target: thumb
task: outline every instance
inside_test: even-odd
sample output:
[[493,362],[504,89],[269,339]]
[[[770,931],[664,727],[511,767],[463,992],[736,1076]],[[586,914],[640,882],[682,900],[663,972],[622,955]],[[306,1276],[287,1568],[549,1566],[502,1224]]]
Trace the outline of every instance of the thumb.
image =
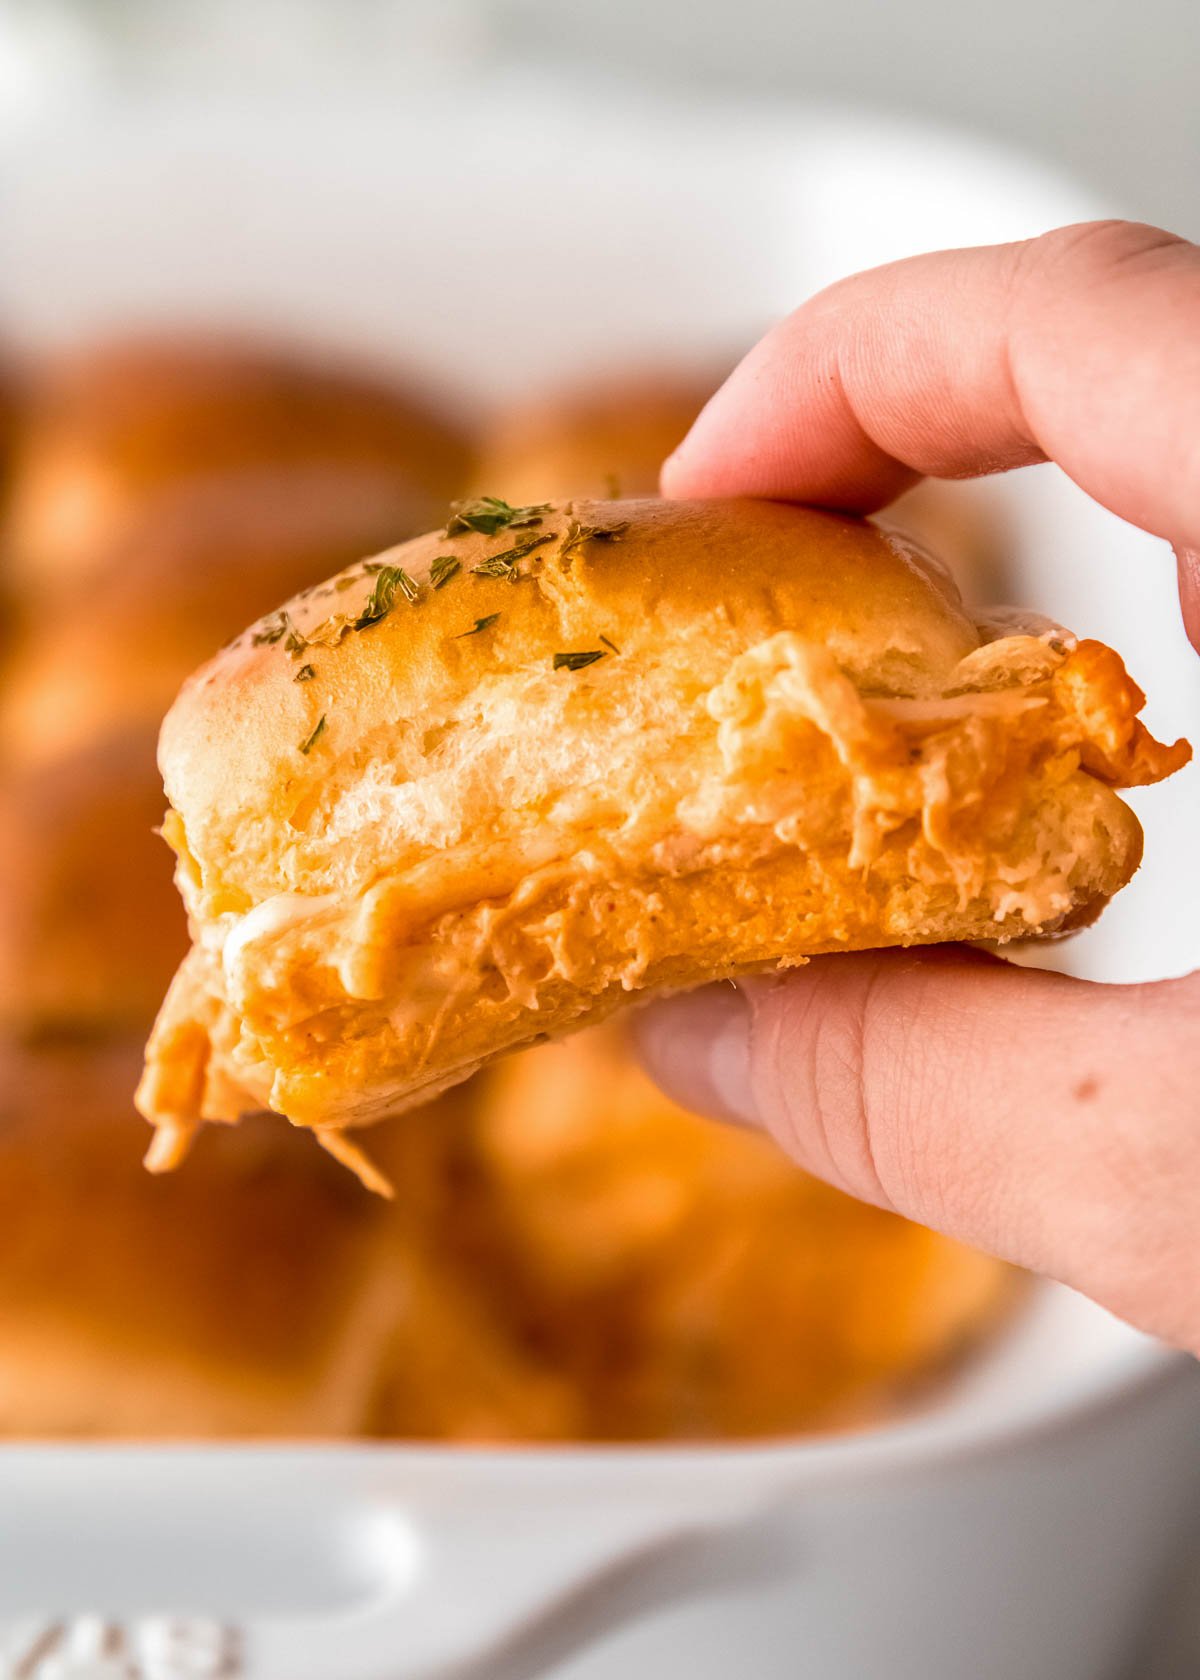
[[1077,1287],[1131,1322],[1197,1352],[1200,1343],[1200,975],[1146,986],[1101,986],[1012,966],[961,947],[870,953],[820,957],[780,978],[749,980],[659,1002],[638,1016],[638,1035],[649,1070],[676,1100],[697,1111],[764,1127],[806,1169],[853,1194]]

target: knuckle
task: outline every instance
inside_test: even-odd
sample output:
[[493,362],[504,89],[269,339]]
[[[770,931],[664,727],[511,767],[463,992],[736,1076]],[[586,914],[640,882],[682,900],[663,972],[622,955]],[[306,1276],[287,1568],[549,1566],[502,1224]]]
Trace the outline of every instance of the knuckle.
[[940,1205],[945,1181],[952,1175],[945,1159],[947,1139],[954,1134],[953,1094],[961,1081],[960,1056],[945,1034],[944,978],[917,956],[882,967],[864,1000],[862,1022],[862,1142],[873,1172],[893,1204],[928,1218]]
[[771,1088],[764,1108],[773,1118],[778,1142],[804,1166],[863,1200],[890,1207],[891,1198],[875,1163],[875,1134],[891,1110],[884,1093],[875,1089],[876,1082],[891,1083],[887,1056],[880,1056],[873,1041],[879,1022],[873,998],[877,984],[874,964],[840,957],[817,976],[805,976],[799,986],[777,988],[768,1001],[761,1056]]
[[1067,286],[1074,295],[1081,289],[1106,283],[1117,271],[1158,262],[1162,252],[1188,246],[1185,239],[1152,225],[1116,219],[1108,219],[1075,224],[1050,231],[1016,247],[1010,282],[1014,302],[1032,294],[1039,297],[1047,286],[1061,292]]
[[858,1198],[944,1228],[983,1228],[994,1215],[1004,1178],[969,1112],[973,1067],[987,1061],[988,1017],[968,973],[925,952],[832,957],[819,973],[776,989],[762,1015],[756,1060],[765,1089],[760,1107],[781,1145],[803,1165]]
[[853,999],[824,1024],[816,1039],[812,1070],[812,1104],[820,1129],[841,1183],[864,1200],[890,1205],[890,1199],[881,1181],[875,1157],[875,1134],[880,1107],[868,1077],[868,1059],[874,1062],[869,1041],[870,997],[874,983],[869,981]]

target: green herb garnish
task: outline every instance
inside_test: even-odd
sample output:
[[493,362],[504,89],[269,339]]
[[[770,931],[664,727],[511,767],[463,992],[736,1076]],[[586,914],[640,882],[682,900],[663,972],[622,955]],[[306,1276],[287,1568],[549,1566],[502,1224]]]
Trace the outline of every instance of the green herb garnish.
[[252,644],[256,646],[266,644],[272,645],[278,642],[287,631],[290,621],[286,613],[281,611],[268,620],[264,622],[263,628],[252,634]]
[[[332,588],[339,592],[367,575],[375,575],[375,581],[369,598],[358,615],[332,614],[306,634],[297,629],[286,609],[279,609],[252,637],[254,644],[276,644],[283,639],[285,650],[297,658],[312,646],[336,647],[351,630],[360,631],[385,618],[393,609],[398,591],[411,605],[419,599],[420,586],[402,567],[370,562],[365,564],[361,572],[338,579]],[[293,680],[308,681],[316,672],[306,664]],[[320,595],[332,592],[329,588],[316,592]]]
[[337,647],[349,632],[357,626],[358,621],[346,614],[334,614],[316,626],[298,646],[292,649],[294,654],[299,653],[309,646]]
[[495,623],[501,616],[498,612],[476,620],[472,628],[451,639],[462,639],[479,633],[487,629]]
[[285,638],[284,646],[290,652],[295,653],[301,651],[306,644],[305,638],[296,628],[287,610],[281,608],[261,630],[253,634],[251,642],[255,645],[273,645]]
[[322,714],[315,727],[307,739],[298,746],[301,754],[308,755],[315,744],[325,732],[327,721],[326,714]]
[[620,655],[620,651],[614,643],[605,635],[601,634],[598,639],[615,655]]
[[519,561],[534,550],[554,540],[552,533],[526,539],[505,550],[489,556],[484,560],[471,568],[472,574],[489,577],[503,577],[513,582],[519,581],[522,575],[516,568]]
[[435,558],[430,567],[429,580],[432,587],[436,590],[440,590],[461,568],[461,563],[458,558],[452,555],[443,555]]
[[569,571],[574,552],[590,540],[603,541],[617,541],[628,528],[628,521],[613,526],[603,527],[583,524],[572,518],[560,543],[559,557],[564,569]]
[[353,625],[354,630],[361,630],[387,617],[393,609],[398,590],[410,604],[416,601],[419,594],[419,586],[401,567],[384,565],[379,570],[369,599]]
[[606,656],[603,650],[590,650],[575,652],[558,652],[553,655],[553,670],[567,669],[573,671],[581,669],[592,664]]
[[509,576],[515,562],[502,554],[490,558],[471,568],[472,574],[479,576],[505,578]]
[[491,536],[504,529],[518,529],[539,525],[543,514],[550,510],[550,503],[520,507],[513,507],[499,497],[484,496],[477,499],[452,504],[451,515],[444,532],[445,537],[452,537],[468,530]]

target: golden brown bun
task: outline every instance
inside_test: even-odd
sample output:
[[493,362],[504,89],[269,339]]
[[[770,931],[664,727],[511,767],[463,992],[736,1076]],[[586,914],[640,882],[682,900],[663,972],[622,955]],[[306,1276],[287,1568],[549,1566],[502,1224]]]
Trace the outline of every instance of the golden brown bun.
[[0,697],[0,858],[8,864],[0,891],[0,1018],[24,1032],[147,1026],[186,945],[185,920],[171,884],[171,866],[154,832],[163,817],[163,796],[153,748],[160,719],[187,672],[240,628],[249,596],[260,610],[327,571],[332,554],[349,559],[347,545],[333,549],[301,526],[304,504],[293,505],[297,529],[286,536],[276,510],[244,488],[195,522],[181,503],[156,508],[125,532],[113,572],[53,606],[33,593],[20,611]]
[[18,375],[5,359],[0,358],[0,653],[6,654],[8,650],[12,618],[9,580],[5,552],[5,533],[11,490],[12,459],[20,426],[23,404],[23,387]]
[[22,384],[15,372],[6,361],[0,360],[0,498],[6,494],[10,461],[17,435],[22,411]]
[[162,794],[155,771],[153,736],[144,733],[109,737],[58,760],[9,770],[0,783],[0,1022],[24,1035],[146,1029],[188,942],[186,920],[172,882],[172,869],[156,831],[162,817]]
[[541,1314],[541,1335],[585,1394],[587,1432],[598,1438],[715,1437],[782,1433],[861,1420],[986,1331],[1017,1293],[1008,1268],[895,1216],[858,1203],[799,1172],[769,1140],[755,1134],[702,1121],[667,1102],[636,1066],[620,1032],[609,1026],[510,1059],[494,1074],[490,1100],[480,1111],[481,1150],[515,1264],[511,1291]]
[[575,496],[600,499],[649,497],[657,494],[660,467],[685,436],[705,402],[722,381],[716,372],[701,374],[680,369],[647,367],[589,383],[545,391],[505,412],[483,439],[475,480],[484,495],[500,488],[509,501],[524,503]]
[[[632,994],[680,988],[841,949],[1052,932],[1117,890],[1137,867],[1141,829],[1112,787],[1157,779],[1187,759],[1187,746],[1158,747],[1135,720],[1142,698],[1111,650],[1057,633],[998,633],[968,616],[947,576],[868,524],[768,502],[639,503],[556,506],[494,530],[430,534],[388,554],[389,572],[358,568],[249,631],[189,681],[165,723],[159,753],[172,810],[165,825],[198,941],[173,986],[151,1040],[138,1106],[162,1130],[154,1163],[171,1161],[194,1123],[269,1105],[341,1149],[340,1128],[372,1121],[459,1080],[501,1052],[602,1019]],[[449,553],[461,569],[434,589],[430,568]]]
[[240,627],[249,597],[262,610],[298,586],[325,575],[332,551],[302,532],[284,542],[272,513],[248,492],[227,501],[220,518],[192,525],[181,506],[159,509],[125,536],[118,568],[70,601],[50,609],[34,598],[20,615],[0,697],[0,880],[0,1020],[21,1032],[84,1031],[147,1027],[187,944],[185,919],[171,880],[170,858],[155,834],[165,807],[154,752],[158,723],[185,675]]
[[116,340],[64,356],[34,383],[17,453],[8,541],[11,572],[18,582],[38,590],[76,586],[118,564],[122,535],[156,503],[179,499],[203,519],[240,483],[273,502],[284,533],[292,531],[287,496],[293,493],[308,510],[310,546],[323,536],[342,555],[348,541],[363,549],[423,528],[465,480],[470,452],[458,430],[414,394],[304,353],[245,342],[176,334]]

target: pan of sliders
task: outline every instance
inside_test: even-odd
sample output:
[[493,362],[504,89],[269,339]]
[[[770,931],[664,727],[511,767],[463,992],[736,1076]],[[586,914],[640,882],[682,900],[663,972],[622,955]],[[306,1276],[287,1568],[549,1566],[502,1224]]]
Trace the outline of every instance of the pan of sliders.
[[[771,743],[740,730],[738,705],[799,672],[828,704],[835,676],[725,602],[739,647],[719,647],[702,579],[637,616],[627,597],[660,548],[697,571],[690,515],[654,503],[658,465],[758,327],[829,277],[909,250],[1014,235],[1095,212],[1077,190],[970,142],[837,111],[778,117],[726,107],[643,105],[611,88],[455,72],[396,99],[343,102],[315,84],[268,115],[88,90],[71,119],[15,131],[0,156],[12,258],[0,278],[4,354],[3,654],[0,715],[0,1675],[19,1680],[598,1680],[655,1675],[1097,1680],[1128,1653],[1185,1507],[1199,1403],[1190,1368],[1081,1299],[809,1180],[763,1140],[686,1115],[648,1085],[614,1000],[804,951],[764,910],[734,959],[705,947],[706,898],[608,934],[596,908],[615,880],[612,837],[565,887],[537,849],[591,797],[581,715],[616,781],[622,706],[656,728],[718,658],[742,660],[689,764],[748,764]],[[1148,542],[1045,473],[1022,482],[923,487],[890,513],[899,536],[718,513],[724,546],[816,555],[804,590],[819,598],[845,545],[866,545],[942,686],[1041,683],[1119,684],[1109,645],[1151,686],[1146,725],[1165,741],[1198,728],[1196,682],[1150,567],[1133,605],[1122,586]],[[1070,928],[1117,894],[1094,928],[1019,956],[1106,978],[1153,978],[1195,962],[1200,931],[1170,889],[1198,815],[1195,771],[1132,748],[1110,780],[1163,783],[1128,796],[1082,779],[1069,795],[1107,838],[1072,881],[1024,911],[976,892],[978,915],[1014,934]],[[472,773],[428,787],[482,846],[503,821],[514,776],[541,811],[511,881],[482,853],[440,899],[424,854],[363,858],[364,828],[458,750]],[[842,715],[910,747],[903,705],[878,710],[879,650],[839,647]],[[925,901],[890,900],[889,937],[974,937],[931,872]],[[560,647],[528,604],[557,592],[591,617]],[[853,897],[862,857],[838,875],[834,943],[878,913]],[[736,888],[753,905],[755,869],[775,869],[793,904],[808,889],[789,860],[754,854]],[[1078,634],[1026,620],[1018,648],[984,608],[1013,598]],[[692,663],[658,686],[652,632],[667,622]],[[280,890],[313,902],[319,876],[328,919],[291,936]],[[320,1056],[300,1051],[292,1023],[316,998],[330,1030]],[[517,933],[503,963],[477,956],[500,905]],[[457,916],[432,957],[406,930]],[[714,823],[724,810],[716,781],[689,790]],[[504,691],[505,670],[536,666],[536,685]],[[219,941],[234,996],[205,967]],[[314,226],[337,261],[306,261]],[[546,959],[549,916],[570,963]],[[489,759],[500,712],[514,746]]]

